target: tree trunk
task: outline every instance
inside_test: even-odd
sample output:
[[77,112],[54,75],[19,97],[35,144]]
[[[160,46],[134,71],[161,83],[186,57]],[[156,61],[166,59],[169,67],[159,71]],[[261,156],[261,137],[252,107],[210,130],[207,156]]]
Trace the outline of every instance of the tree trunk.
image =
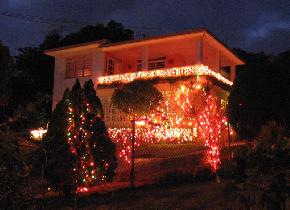
[[134,184],[135,174],[134,169],[135,153],[135,117],[134,115],[132,121],[131,119],[132,127],[132,139],[131,144],[132,142],[132,146],[131,150],[132,148],[131,161],[131,176],[130,178],[131,186],[133,189],[135,185]]
[[231,160],[231,141],[230,130],[230,126],[229,122],[227,123],[228,127],[228,144],[229,156],[229,160]]

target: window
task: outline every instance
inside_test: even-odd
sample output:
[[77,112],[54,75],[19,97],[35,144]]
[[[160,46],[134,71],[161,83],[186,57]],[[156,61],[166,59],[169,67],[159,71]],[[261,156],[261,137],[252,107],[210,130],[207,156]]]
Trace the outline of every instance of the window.
[[66,63],[66,73],[65,77],[68,78],[83,77],[92,75],[92,59],[91,55],[81,55],[83,56],[78,56],[67,58]]
[[[160,58],[148,59],[148,70],[153,70],[158,69],[165,68],[165,63],[166,57],[158,57]],[[137,71],[141,71],[142,69],[142,62],[143,61],[139,60],[137,62]]]
[[108,58],[107,61],[107,75],[113,75],[115,71],[115,60],[111,58]]

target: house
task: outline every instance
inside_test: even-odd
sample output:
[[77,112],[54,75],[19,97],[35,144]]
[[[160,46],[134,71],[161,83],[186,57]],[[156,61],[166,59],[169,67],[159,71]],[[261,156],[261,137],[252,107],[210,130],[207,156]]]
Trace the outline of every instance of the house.
[[[112,128],[117,127],[127,127],[129,121],[110,104],[110,99],[114,89],[117,84],[131,81],[135,79],[175,78],[198,75],[205,78],[203,80],[210,84],[212,93],[216,95],[224,102],[227,100],[228,90],[235,78],[237,65],[244,64],[232,51],[205,29],[198,29],[179,33],[136,40],[131,40],[117,43],[113,43],[103,40],[79,44],[48,50],[45,53],[55,58],[54,88],[53,93],[53,109],[60,100],[65,89],[71,87],[75,82],[77,77],[82,84],[87,80],[92,79],[96,87],[98,96],[101,98],[105,113],[105,121],[107,126]],[[160,90],[165,91],[174,91],[175,85],[171,82],[162,81],[157,85]]]

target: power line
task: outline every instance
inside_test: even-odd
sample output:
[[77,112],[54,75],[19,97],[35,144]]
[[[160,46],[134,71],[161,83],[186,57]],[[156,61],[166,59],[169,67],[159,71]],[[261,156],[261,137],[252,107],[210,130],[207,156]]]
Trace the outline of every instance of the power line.
[[40,16],[23,14],[19,13],[15,13],[7,12],[0,11],[0,15],[12,18],[20,19],[21,20],[25,20],[31,22],[41,23],[55,25],[63,26],[64,24],[65,26],[76,25],[80,26],[82,25],[86,25],[89,23],[82,23],[75,21],[69,21],[57,19],[53,19],[47,18]]
[[[20,19],[21,20],[25,20],[31,22],[41,23],[45,24],[54,25],[61,27],[66,27],[75,28],[75,26],[79,26],[80,27],[88,25],[92,25],[91,23],[72,20],[68,20],[54,19],[48,18],[41,16],[34,15],[30,15],[18,13],[14,13],[10,12],[0,11],[0,15],[7,17]],[[161,27],[150,27],[142,26],[128,25],[124,25],[125,27],[134,29],[147,30],[151,31],[170,30],[170,31],[177,30],[183,30],[187,28],[181,28]]]

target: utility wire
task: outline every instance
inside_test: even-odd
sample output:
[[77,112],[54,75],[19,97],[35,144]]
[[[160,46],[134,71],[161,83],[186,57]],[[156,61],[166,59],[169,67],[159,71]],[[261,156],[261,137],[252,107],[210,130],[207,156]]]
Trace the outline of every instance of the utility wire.
[[[62,27],[66,27],[75,28],[75,26],[82,27],[88,25],[92,25],[92,23],[76,21],[72,20],[52,19],[40,16],[23,14],[19,13],[15,13],[3,11],[0,11],[0,15],[3,16],[12,18],[16,18],[21,20],[25,20],[31,22],[41,23],[59,26]],[[168,30],[173,31],[189,29],[187,28],[182,28],[160,27],[154,27],[138,26],[128,25],[124,25],[125,27],[135,29],[154,31],[154,30],[158,31],[163,30]]]

